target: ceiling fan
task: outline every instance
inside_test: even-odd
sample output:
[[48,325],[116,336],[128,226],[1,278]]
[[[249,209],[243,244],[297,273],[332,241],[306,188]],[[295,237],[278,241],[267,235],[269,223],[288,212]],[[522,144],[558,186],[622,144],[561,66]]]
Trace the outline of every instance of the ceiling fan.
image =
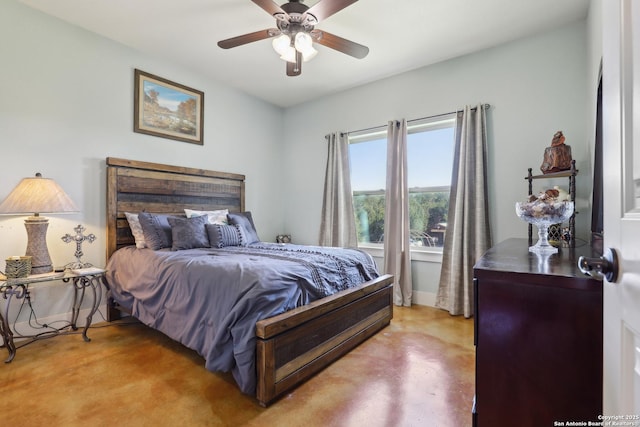
[[292,0],[279,6],[272,0],[251,0],[276,19],[276,28],[266,29],[219,41],[218,46],[224,49],[228,49],[264,39],[273,38],[273,46],[283,60],[287,61],[286,72],[288,76],[296,76],[301,74],[302,61],[310,60],[318,53],[313,47],[314,42],[359,59],[366,57],[369,51],[368,47],[340,37],[322,30],[314,29],[315,25],[357,1],[358,0],[321,0],[311,7],[306,6],[299,0]]

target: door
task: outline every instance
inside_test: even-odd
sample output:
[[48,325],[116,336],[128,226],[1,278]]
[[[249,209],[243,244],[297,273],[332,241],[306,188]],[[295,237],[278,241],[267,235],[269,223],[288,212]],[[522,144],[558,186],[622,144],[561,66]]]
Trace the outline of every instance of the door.
[[[604,247],[615,249],[619,258],[619,273],[615,283],[604,281],[604,339],[603,408],[605,415],[614,415],[634,417],[640,415],[640,190],[640,0],[603,0],[603,131]],[[636,423],[631,425],[640,425],[640,418]]]

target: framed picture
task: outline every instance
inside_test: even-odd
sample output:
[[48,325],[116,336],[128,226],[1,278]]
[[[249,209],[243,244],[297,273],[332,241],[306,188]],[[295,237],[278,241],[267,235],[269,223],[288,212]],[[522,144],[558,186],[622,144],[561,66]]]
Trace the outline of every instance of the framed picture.
[[291,243],[291,235],[277,235],[276,238],[276,243],[280,243],[282,244],[287,243]]
[[188,87],[148,73],[135,69],[134,114],[134,132],[147,134],[196,144],[203,145],[204,93]]

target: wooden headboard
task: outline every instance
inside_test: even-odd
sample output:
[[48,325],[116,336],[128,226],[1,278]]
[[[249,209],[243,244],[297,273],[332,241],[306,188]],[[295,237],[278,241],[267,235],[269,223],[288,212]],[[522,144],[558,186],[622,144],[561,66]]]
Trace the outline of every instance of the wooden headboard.
[[121,247],[135,244],[124,212],[138,213],[142,211],[183,215],[185,208],[197,210],[209,210],[228,209],[232,212],[245,211],[245,175],[130,160],[108,157],[106,160],[107,170],[107,261],[113,252]]

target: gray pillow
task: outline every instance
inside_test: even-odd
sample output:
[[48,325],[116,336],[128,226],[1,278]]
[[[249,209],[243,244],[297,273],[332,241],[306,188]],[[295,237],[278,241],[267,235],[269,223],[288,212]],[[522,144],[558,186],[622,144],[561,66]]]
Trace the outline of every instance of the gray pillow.
[[144,239],[147,246],[153,250],[172,247],[172,234],[171,227],[168,221],[169,215],[163,214],[153,214],[145,212],[139,212],[138,218],[143,231]]
[[236,224],[235,225],[213,224],[205,224],[211,247],[220,248],[228,246],[246,246],[246,238],[243,227]]
[[168,221],[171,227],[172,235],[172,243],[171,250],[173,251],[197,248],[210,247],[210,245],[205,226],[208,221],[208,217],[205,215],[189,218],[169,217]]
[[230,213],[227,215],[230,225],[240,225],[244,230],[247,239],[246,244],[256,243],[260,241],[255,228],[252,217],[251,212],[247,211],[247,212],[234,213]]

